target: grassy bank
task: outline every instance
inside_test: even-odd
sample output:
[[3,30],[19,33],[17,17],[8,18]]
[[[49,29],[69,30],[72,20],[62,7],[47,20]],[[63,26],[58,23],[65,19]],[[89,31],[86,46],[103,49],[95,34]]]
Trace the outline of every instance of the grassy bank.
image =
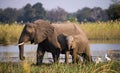
[[117,22],[103,22],[89,23],[85,23],[80,26],[86,31],[84,32],[86,32],[88,37],[89,37],[90,40],[98,40],[96,39],[101,40],[120,40],[120,22],[116,21]]
[[9,45],[10,44],[17,43],[21,33],[24,25],[19,25],[16,23],[14,23],[10,25],[8,24],[1,24],[0,27],[0,44]]
[[1,61],[0,66],[0,73],[120,73],[120,62],[108,62],[96,64],[81,65],[77,64],[44,64],[41,66],[32,65],[32,64],[26,62],[20,63],[2,63]]
[[[116,41],[118,43],[120,43],[120,21],[115,21],[117,22],[103,22],[87,23],[81,23],[81,25],[78,25],[82,27],[87,34],[87,35],[90,40],[91,41],[95,40],[95,41],[99,40],[100,41],[104,41],[102,42],[107,41],[111,41],[109,42]],[[4,25],[0,24],[0,44],[4,44],[6,45],[10,44],[17,43],[18,40],[24,25],[19,25],[16,23],[11,24],[13,25],[5,24]]]

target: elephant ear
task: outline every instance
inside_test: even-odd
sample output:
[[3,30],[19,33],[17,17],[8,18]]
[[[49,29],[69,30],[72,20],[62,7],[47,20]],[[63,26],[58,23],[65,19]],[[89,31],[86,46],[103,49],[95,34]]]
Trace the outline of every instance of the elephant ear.
[[34,42],[35,44],[43,42],[43,41],[52,35],[53,35],[54,31],[54,27],[53,27],[47,22],[42,20],[38,20],[34,22],[35,27],[35,31]]

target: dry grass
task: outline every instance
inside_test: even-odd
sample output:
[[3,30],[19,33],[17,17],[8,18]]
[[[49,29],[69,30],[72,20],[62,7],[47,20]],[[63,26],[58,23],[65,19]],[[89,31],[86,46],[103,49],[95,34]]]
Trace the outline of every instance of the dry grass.
[[25,62],[19,63],[0,63],[0,73],[120,73],[120,62],[115,62],[115,61],[113,62],[107,62],[95,64],[80,65],[78,64],[62,64],[64,63],[60,64],[44,64],[41,66],[37,66],[33,64],[27,62],[23,63]]
[[13,43],[17,43],[18,40],[21,32],[23,28],[24,25],[19,25],[16,23],[14,23],[10,25],[8,24],[1,24],[0,27],[0,44],[8,45]]
[[85,23],[81,24],[82,29],[83,28],[87,35],[89,39],[95,39],[96,41],[96,39],[100,40],[104,39],[102,40],[120,40],[120,32],[119,34],[120,30],[120,22],[118,21],[114,22],[103,22],[89,23]]
[[[114,42],[114,40],[119,42],[116,43],[120,43],[120,21],[116,21],[114,22],[111,21],[107,22],[103,22],[87,23],[81,23],[81,25],[78,25],[82,27],[86,33],[88,37],[90,40],[90,41],[95,40],[97,43],[97,40],[101,41],[101,39],[104,43],[107,39],[107,41],[111,41]],[[9,44],[17,43],[18,40],[20,36],[22,30],[24,26],[25,25],[19,25],[16,23],[14,23],[10,25],[8,24],[0,24],[0,44],[8,45]],[[63,23],[61,24],[65,24],[67,23]],[[77,24],[79,23],[75,23],[73,24]]]

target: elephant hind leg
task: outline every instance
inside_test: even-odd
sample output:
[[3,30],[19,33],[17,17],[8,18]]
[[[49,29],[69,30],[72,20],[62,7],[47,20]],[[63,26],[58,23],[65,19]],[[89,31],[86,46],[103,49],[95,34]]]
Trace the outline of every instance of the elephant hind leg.
[[83,53],[82,56],[83,58],[83,62],[86,63],[90,62],[90,57],[85,53]]
[[82,64],[82,62],[79,55],[77,55],[76,60],[77,64]]

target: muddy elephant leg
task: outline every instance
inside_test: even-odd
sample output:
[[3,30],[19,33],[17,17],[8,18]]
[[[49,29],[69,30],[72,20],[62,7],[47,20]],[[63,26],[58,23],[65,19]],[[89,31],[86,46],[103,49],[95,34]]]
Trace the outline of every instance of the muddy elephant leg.
[[45,52],[39,51],[37,51],[37,65],[41,65],[42,63],[43,57]]
[[90,63],[94,62],[92,60],[92,56],[90,50],[90,48],[87,48],[86,51],[86,55],[87,59],[86,57],[87,61],[89,61],[89,63]]
[[37,61],[37,63],[35,64],[39,65],[43,64],[42,63],[43,58],[45,51],[44,52],[42,47],[39,46],[41,45],[38,45],[36,57]]
[[92,60],[92,56],[86,55],[88,54],[84,54],[82,55],[83,57],[83,61],[85,64],[88,63],[92,63],[93,61]]
[[53,58],[54,62],[55,63],[59,63],[59,59],[60,51],[58,49],[53,52],[52,53]]
[[53,54],[52,54],[54,62],[54,63],[58,63],[59,61],[59,55]]
[[83,53],[82,58],[83,56],[83,63],[85,63],[85,64],[89,62],[90,62],[90,56],[86,55],[88,54]]
[[67,64],[68,63],[70,51],[66,51],[65,54],[65,63]]
[[75,50],[73,50],[72,57],[72,63],[77,63],[77,51]]
[[79,56],[80,55],[77,55],[76,60],[77,64],[81,64],[82,62]]

